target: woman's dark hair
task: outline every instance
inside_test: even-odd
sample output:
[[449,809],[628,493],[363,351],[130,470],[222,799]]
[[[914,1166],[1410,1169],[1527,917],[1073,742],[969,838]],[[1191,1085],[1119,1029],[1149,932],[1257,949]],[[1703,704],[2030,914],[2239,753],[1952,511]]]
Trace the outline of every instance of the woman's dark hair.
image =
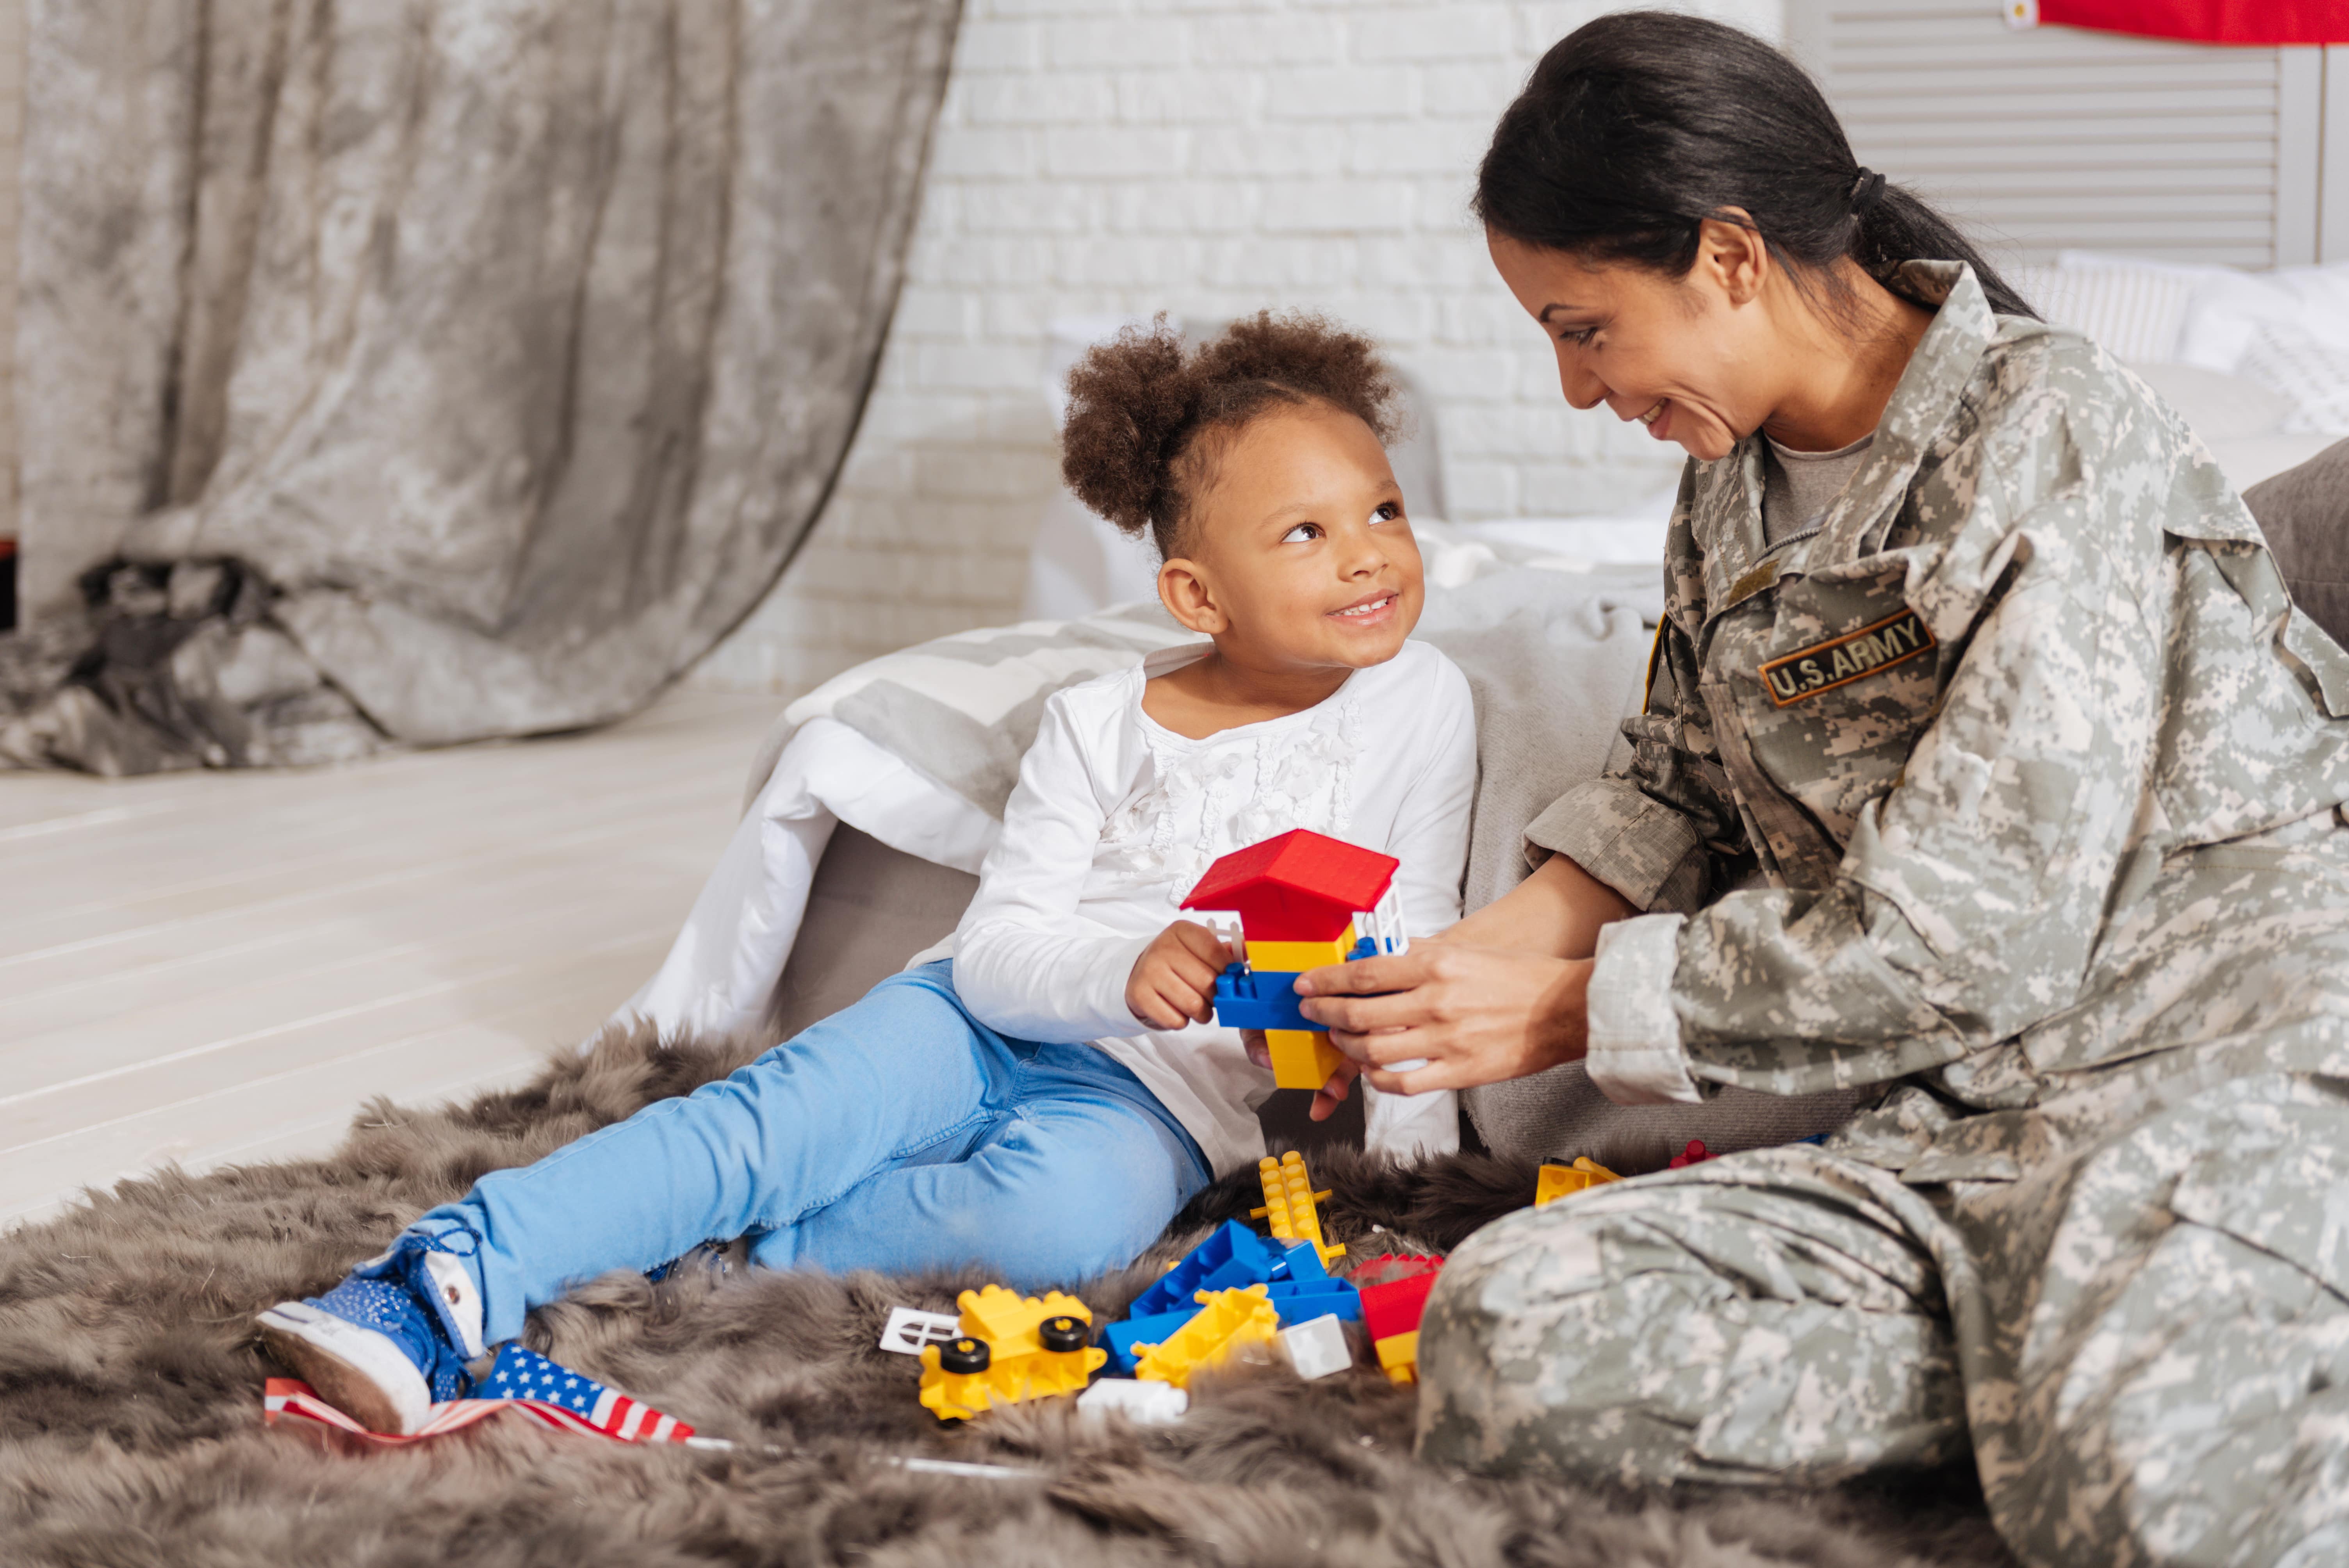
[[2036,315],[1956,227],[1919,197],[1858,165],[1841,126],[1811,77],[1778,49],[1731,26],[1682,14],[1646,11],[1612,14],[1585,25],[1551,47],[1499,122],[1480,168],[1473,210],[1490,231],[1527,244],[1605,261],[1630,262],[1679,278],[1696,262],[1700,222],[1739,208],[1798,286],[1822,282],[1838,308],[1847,302],[1833,264],[1847,256],[1883,284],[1904,294],[1894,269],[1909,259],[1955,260],[1971,264],[1995,313]]
[[1150,532],[1163,559],[1180,555],[1191,501],[1212,476],[1212,463],[1224,440],[1273,407],[1321,403],[1360,418],[1383,443],[1396,434],[1395,384],[1370,340],[1310,315],[1264,312],[1233,324],[1224,334],[1191,352],[1162,315],[1151,329],[1133,326],[1087,352],[1068,375],[1069,407],[1062,432],[1062,477],[1081,501],[1131,536]]

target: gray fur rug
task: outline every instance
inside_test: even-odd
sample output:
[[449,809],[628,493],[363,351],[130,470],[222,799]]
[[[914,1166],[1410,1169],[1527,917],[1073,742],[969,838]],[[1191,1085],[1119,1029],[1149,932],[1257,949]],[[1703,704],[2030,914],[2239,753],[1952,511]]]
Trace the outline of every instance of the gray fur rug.
[[[0,1563],[82,1568],[284,1568],[287,1564],[1521,1564],[1627,1568],[2007,1563],[1962,1475],[1930,1476],[1899,1488],[1793,1495],[1623,1496],[1549,1483],[1483,1481],[1420,1466],[1410,1457],[1413,1394],[1365,1369],[1309,1384],[1265,1367],[1197,1383],[1192,1417],[1175,1428],[1087,1429],[1060,1400],[944,1429],[916,1404],[916,1363],[874,1347],[893,1303],[946,1310],[968,1279],[789,1274],[602,1279],[534,1316],[528,1343],[716,1434],[750,1441],[735,1454],[631,1447],[555,1434],[513,1417],[401,1450],[373,1450],[317,1429],[262,1426],[263,1359],[249,1325],[256,1308],[325,1288],[421,1209],[460,1194],[480,1172],[532,1160],[571,1138],[726,1071],[753,1053],[730,1046],[659,1048],[616,1037],[585,1057],[559,1057],[530,1086],[449,1109],[370,1105],[332,1157],[129,1181],[57,1221],[0,1236]],[[1526,1167],[1467,1156],[1415,1171],[1327,1153],[1317,1163],[1333,1235],[1361,1252],[1449,1243],[1530,1195]],[[1210,1224],[1246,1212],[1253,1180],[1212,1189],[1176,1222],[1152,1259],[1081,1289],[1098,1315],[1111,1315]],[[886,1460],[909,1454],[1018,1468],[1021,1474],[979,1479],[909,1471]]]

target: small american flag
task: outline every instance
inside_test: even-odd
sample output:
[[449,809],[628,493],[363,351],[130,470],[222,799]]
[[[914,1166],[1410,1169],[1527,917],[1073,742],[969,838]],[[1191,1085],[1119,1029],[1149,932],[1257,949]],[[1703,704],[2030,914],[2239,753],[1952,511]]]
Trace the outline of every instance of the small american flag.
[[485,1399],[510,1399],[528,1405],[533,1414],[550,1424],[628,1441],[662,1442],[691,1438],[695,1429],[518,1345],[509,1344],[501,1350],[492,1369],[476,1390]]
[[405,1444],[461,1429],[511,1408],[557,1429],[631,1442],[694,1442],[694,1428],[518,1345],[509,1343],[500,1353],[489,1374],[477,1386],[475,1398],[436,1404],[429,1418],[415,1433],[403,1436],[372,1433],[318,1398],[308,1385],[295,1379],[269,1378],[265,1390],[264,1418],[273,1423],[284,1415],[317,1421],[382,1444]]

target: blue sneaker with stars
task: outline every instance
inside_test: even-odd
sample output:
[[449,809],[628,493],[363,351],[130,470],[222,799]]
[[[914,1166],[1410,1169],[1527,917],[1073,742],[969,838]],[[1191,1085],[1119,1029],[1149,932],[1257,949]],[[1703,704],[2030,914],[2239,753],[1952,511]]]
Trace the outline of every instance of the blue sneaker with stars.
[[387,1253],[357,1266],[342,1283],[321,1296],[280,1304],[258,1315],[261,1338],[273,1356],[309,1384],[320,1398],[373,1431],[406,1435],[422,1424],[434,1403],[465,1397],[471,1386],[464,1364],[482,1354],[483,1311],[478,1287],[461,1259],[478,1241],[469,1230],[456,1227],[437,1233],[404,1232]]

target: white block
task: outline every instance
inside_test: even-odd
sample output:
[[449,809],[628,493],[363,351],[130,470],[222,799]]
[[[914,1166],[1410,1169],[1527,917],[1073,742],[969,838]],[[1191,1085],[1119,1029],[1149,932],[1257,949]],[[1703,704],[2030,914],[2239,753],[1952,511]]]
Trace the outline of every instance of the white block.
[[1299,1377],[1309,1381],[1344,1370],[1353,1364],[1341,1319],[1333,1313],[1280,1331],[1278,1341]]
[[1123,1378],[1102,1378],[1096,1381],[1077,1401],[1079,1408],[1090,1420],[1105,1420],[1113,1413],[1122,1414],[1137,1424],[1173,1424],[1181,1420],[1187,1409],[1187,1392],[1165,1383]]

